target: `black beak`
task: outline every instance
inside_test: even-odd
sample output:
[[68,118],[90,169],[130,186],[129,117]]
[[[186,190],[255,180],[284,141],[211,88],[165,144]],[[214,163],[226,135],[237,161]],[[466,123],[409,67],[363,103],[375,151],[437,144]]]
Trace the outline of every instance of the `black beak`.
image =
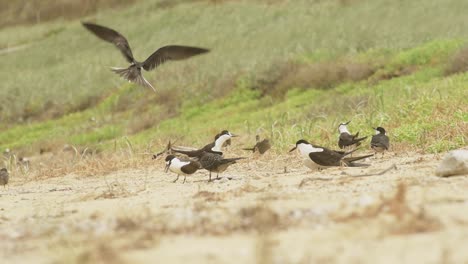
[[170,166],[170,163],[168,163],[165,167],[165,171],[164,169],[165,173],[167,173]]
[[239,137],[239,135],[233,134],[231,132],[231,137]]
[[344,124],[347,125],[351,122],[351,120],[347,122]]
[[375,130],[377,129],[375,127],[371,127]]
[[289,151],[290,152],[291,152],[295,150],[296,150],[297,146],[296,146]]

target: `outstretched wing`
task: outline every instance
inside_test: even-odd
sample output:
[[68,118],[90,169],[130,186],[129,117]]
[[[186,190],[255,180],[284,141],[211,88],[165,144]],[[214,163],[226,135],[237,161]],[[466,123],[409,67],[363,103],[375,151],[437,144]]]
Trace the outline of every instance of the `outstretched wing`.
[[183,46],[171,45],[169,46],[165,46],[157,50],[151,55],[143,62],[143,68],[148,71],[152,70],[165,62],[169,60],[181,60],[197,55],[209,52],[209,50],[207,49],[195,47]]
[[121,52],[127,60],[130,63],[134,61],[133,55],[130,47],[125,37],[116,31],[112,29],[102,26],[95,24],[90,23],[82,22],[82,25],[98,37],[103,40],[114,44]]

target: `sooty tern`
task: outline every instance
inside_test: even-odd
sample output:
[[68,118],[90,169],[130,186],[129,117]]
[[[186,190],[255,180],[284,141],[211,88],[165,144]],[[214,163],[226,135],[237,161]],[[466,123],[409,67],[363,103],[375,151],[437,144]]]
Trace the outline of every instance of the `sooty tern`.
[[225,171],[227,167],[233,164],[238,160],[243,158],[238,158],[224,159],[223,156],[222,148],[225,143],[233,137],[238,136],[233,134],[226,130],[224,130],[215,136],[215,141],[207,145],[200,149],[196,150],[181,150],[176,148],[172,148],[173,151],[195,158],[201,163],[201,167],[209,171],[209,181],[211,181],[211,172],[217,172],[217,178],[219,178],[219,174]]
[[[368,165],[355,163],[353,162],[359,160],[372,156],[372,154],[364,156],[356,157],[345,157],[357,150],[357,149],[348,152],[331,150],[324,147],[313,145],[305,140],[302,139],[296,142],[296,146],[290,150],[290,152],[295,151],[293,150],[298,149],[301,155],[304,159],[306,166],[313,169],[318,167],[319,168],[334,166],[347,166],[351,167],[366,166]],[[309,161],[312,161],[316,164],[313,164]],[[318,166],[314,165],[317,164]]]
[[364,137],[358,138],[359,134],[359,132],[354,135],[353,135],[348,131],[347,126],[351,121],[349,121],[345,123],[341,123],[338,128],[340,134],[338,144],[341,149],[348,147],[356,146],[356,147],[360,145],[362,140],[366,139],[367,137],[368,136]]
[[199,162],[194,160],[186,159],[170,154],[171,155],[166,156],[165,160],[166,164],[165,171],[166,172],[169,170],[177,174],[177,178],[173,181],[175,183],[178,179],[180,174],[184,175],[184,179],[183,183],[185,183],[187,174],[188,175],[190,175],[196,172],[201,166]]
[[226,130],[223,130],[223,131],[215,136],[215,140],[213,142],[206,145],[202,148],[197,150],[184,150],[172,147],[171,149],[176,152],[187,155],[187,156],[192,157],[198,157],[204,152],[211,152],[216,153],[220,155],[222,155],[222,148],[225,143],[233,137],[237,137],[237,135],[235,135]]
[[375,155],[377,153],[382,153],[382,158],[386,149],[387,151],[389,147],[389,138],[386,134],[386,130],[382,127],[378,127],[373,129],[376,131],[376,134],[372,136],[371,144],[371,148],[375,151]]
[[268,150],[271,148],[270,140],[265,138],[264,140],[260,141],[260,136],[258,135],[256,135],[256,144],[251,148],[244,148],[244,150],[253,151],[254,153],[257,151],[261,154],[263,154]]
[[136,61],[133,56],[130,46],[126,38],[118,32],[112,29],[99,25],[85,22],[81,22],[83,26],[102,40],[112,43],[118,48],[126,59],[131,65],[127,68],[112,68],[113,71],[128,81],[136,83],[142,86],[150,88],[156,91],[154,87],[142,76],[141,69],[148,71],[152,70],[169,60],[182,60],[197,55],[209,52],[209,50],[204,48],[185,46],[171,45],[162,47],[158,49],[143,62]]
[[3,185],[4,187],[5,189],[5,187],[8,183],[9,179],[9,173],[7,169],[6,168],[2,168],[0,171],[0,185]]

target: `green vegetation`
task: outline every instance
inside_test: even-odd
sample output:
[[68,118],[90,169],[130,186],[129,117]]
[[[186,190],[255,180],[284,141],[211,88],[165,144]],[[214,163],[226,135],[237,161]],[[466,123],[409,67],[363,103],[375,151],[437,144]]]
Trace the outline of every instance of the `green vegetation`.
[[201,144],[224,127],[249,136],[259,132],[273,139],[278,150],[284,150],[301,137],[326,145],[336,146],[337,124],[351,119],[350,129],[365,134],[373,133],[371,127],[381,125],[388,129],[395,149],[419,149],[425,151],[438,152],[466,145],[468,126],[468,76],[463,58],[468,54],[462,52],[467,45],[468,27],[464,26],[468,4],[462,0],[398,1],[289,1],[267,4],[262,1],[229,1],[214,5],[210,1],[184,2],[168,7],[161,1],[144,0],[131,7],[97,13],[95,21],[115,28],[127,36],[137,58],[143,59],[157,47],[170,43],[187,44],[213,48],[209,54],[182,62],[170,63],[144,75],[159,89],[157,93],[126,83],[108,70],[107,66],[125,66],[125,61],[116,49],[89,34],[75,21],[65,22],[57,20],[32,26],[5,27],[0,33],[0,47],[21,47],[14,51],[2,53],[0,95],[1,111],[0,148],[19,148],[31,153],[39,148],[65,144],[114,146],[114,140],[125,142],[127,137],[132,144],[143,147],[156,143],[161,144],[171,138],[181,139],[188,144]]

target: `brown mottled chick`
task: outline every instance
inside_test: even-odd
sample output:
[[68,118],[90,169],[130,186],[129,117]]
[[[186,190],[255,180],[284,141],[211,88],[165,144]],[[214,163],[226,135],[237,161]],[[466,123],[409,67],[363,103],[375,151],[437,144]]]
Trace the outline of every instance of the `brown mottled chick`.
[[0,171],[0,185],[3,185],[4,187],[5,189],[5,187],[8,183],[9,179],[9,173],[7,169],[6,168],[2,168]]

